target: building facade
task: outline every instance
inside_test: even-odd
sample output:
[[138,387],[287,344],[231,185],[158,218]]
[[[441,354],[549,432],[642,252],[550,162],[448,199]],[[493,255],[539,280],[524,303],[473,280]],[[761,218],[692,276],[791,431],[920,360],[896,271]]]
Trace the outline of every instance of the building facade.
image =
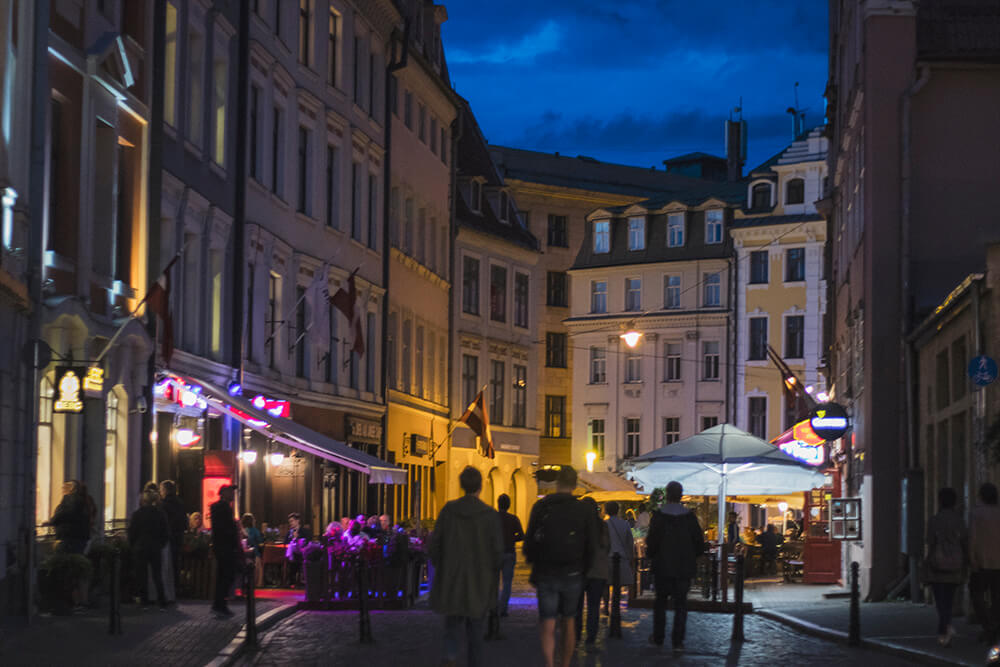
[[[1000,157],[993,110],[1000,102],[1000,69],[997,65],[996,7],[955,7],[953,3],[869,0],[865,2],[830,2],[830,75],[827,91],[830,195],[820,205],[829,218],[830,260],[830,380],[836,400],[849,408],[854,428],[849,435],[843,494],[862,497],[864,540],[847,546],[844,561],[861,563],[863,595],[881,600],[902,574],[900,553],[908,555],[913,573],[922,554],[922,517],[907,522],[907,531],[901,536],[902,482],[908,470],[928,470],[909,432],[917,417],[911,366],[903,341],[912,328],[968,274],[984,269],[983,246],[998,239],[997,225],[991,225],[993,185],[981,175],[998,172]],[[909,497],[907,507],[924,507],[923,499]],[[924,486],[908,483],[908,492]]]

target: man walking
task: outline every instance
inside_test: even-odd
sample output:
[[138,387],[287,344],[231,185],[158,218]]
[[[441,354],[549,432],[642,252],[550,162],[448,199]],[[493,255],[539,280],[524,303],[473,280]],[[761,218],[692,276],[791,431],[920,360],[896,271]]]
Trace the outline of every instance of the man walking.
[[170,563],[173,580],[173,591],[176,599],[180,587],[179,568],[179,558],[185,532],[188,527],[188,518],[183,504],[176,492],[176,483],[172,480],[165,480],[160,483],[161,507],[166,516],[169,530]]
[[442,509],[436,521],[429,545],[429,554],[435,570],[430,597],[431,609],[445,616],[444,665],[455,665],[457,660],[460,626],[465,626],[469,667],[475,667],[482,663],[483,629],[486,614],[497,602],[497,578],[503,550],[500,522],[497,512],[477,498],[482,487],[482,474],[476,469],[468,465],[459,476],[459,483],[465,494],[462,498],[448,502]]
[[523,540],[524,536],[521,523],[517,516],[509,513],[511,502],[510,497],[506,494],[502,494],[498,497],[497,502],[501,523],[504,549],[501,568],[502,588],[499,603],[499,616],[504,617],[508,616],[508,610],[516,559],[516,553],[515,549],[516,543]]
[[578,602],[582,593],[585,574],[588,570],[597,547],[597,533],[592,514],[572,495],[577,483],[577,473],[571,466],[563,466],[558,469],[556,481],[557,492],[535,503],[530,516],[523,549],[526,560],[532,564],[531,582],[536,587],[540,622],[540,636],[545,666],[554,666],[557,621],[562,631],[561,666],[570,666],[576,642],[574,622]]
[[[972,599],[976,614],[983,628],[983,639],[993,645],[997,643],[1000,632],[1000,505],[998,505],[998,490],[994,484],[987,482],[982,485],[979,491],[979,504],[973,509],[970,522],[969,547],[972,570],[969,585]],[[988,607],[986,600],[987,594],[989,598]]]
[[229,618],[234,615],[227,605],[226,599],[235,578],[237,562],[237,555],[240,549],[237,526],[232,504],[236,485],[222,485],[219,490],[219,500],[210,506],[212,546],[217,568],[216,577],[215,597],[212,609],[218,619]]
[[696,559],[705,549],[702,530],[695,515],[681,504],[684,489],[679,482],[673,481],[666,486],[666,503],[652,515],[648,534],[646,540],[647,553],[652,562],[656,595],[654,610],[652,644],[663,645],[665,635],[667,599],[673,597],[675,610],[672,634],[672,645],[675,652],[683,650],[686,626],[686,599],[691,580],[696,576]]

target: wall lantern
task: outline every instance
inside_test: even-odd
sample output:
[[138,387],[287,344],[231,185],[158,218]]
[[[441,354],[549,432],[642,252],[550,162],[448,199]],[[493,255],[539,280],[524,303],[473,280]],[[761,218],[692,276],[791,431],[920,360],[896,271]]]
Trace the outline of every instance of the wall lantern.
[[635,348],[643,334],[640,332],[633,329],[620,335],[621,338],[629,348]]

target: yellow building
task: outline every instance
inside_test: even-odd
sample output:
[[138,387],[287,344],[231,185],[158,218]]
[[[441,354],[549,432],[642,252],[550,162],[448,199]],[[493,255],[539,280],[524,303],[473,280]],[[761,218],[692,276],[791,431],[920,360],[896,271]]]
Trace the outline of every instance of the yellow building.
[[737,368],[735,417],[737,426],[771,441],[792,425],[795,410],[783,400],[783,375],[767,354],[770,345],[815,397],[827,391],[819,369],[824,355],[823,321],[826,310],[826,284],[823,267],[827,225],[814,204],[823,197],[826,172],[827,141],[818,128],[801,135],[789,147],[749,175],[746,208],[738,212],[731,231],[737,256],[736,351]]

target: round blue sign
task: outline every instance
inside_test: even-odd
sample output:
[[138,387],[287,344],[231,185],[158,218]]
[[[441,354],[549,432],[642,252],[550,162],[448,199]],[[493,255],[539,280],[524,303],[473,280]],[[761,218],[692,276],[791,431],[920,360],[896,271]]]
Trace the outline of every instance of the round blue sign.
[[968,374],[976,386],[986,386],[994,382],[998,376],[998,364],[991,358],[984,355],[980,355],[971,360],[968,367]]

